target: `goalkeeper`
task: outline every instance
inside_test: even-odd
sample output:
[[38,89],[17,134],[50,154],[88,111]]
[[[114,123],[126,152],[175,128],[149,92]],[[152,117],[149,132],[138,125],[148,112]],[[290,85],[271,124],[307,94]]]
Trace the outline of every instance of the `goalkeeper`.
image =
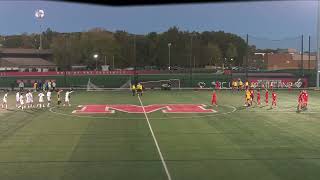
[[133,96],[135,96],[136,92],[136,87],[134,83],[131,87],[132,95]]
[[137,93],[139,96],[142,96],[143,92],[143,87],[139,82],[137,86],[136,85]]

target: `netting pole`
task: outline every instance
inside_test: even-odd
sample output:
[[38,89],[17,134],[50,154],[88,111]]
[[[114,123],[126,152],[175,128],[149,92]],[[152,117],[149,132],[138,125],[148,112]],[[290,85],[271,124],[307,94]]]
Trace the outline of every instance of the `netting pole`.
[[320,48],[319,50],[320,46],[320,0],[318,0],[318,8],[317,23],[317,53],[316,74],[317,74],[316,81],[316,88],[319,89],[319,64],[320,52]]
[[247,46],[246,53],[246,59],[245,68],[245,72],[246,80],[248,80],[248,62],[249,50],[248,37],[248,33],[246,36],[246,42]]
[[301,74],[303,78],[304,76],[304,70],[303,57],[304,53],[303,40],[303,34],[301,37]]
[[308,71],[310,74],[311,64],[311,58],[310,60],[311,54],[311,37],[309,34],[308,41]]

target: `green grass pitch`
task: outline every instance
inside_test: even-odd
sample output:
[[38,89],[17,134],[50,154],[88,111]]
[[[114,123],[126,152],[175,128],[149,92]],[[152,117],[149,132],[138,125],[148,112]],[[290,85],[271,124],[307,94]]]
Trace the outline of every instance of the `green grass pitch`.
[[[301,113],[296,113],[297,97],[298,91],[289,92],[286,90],[278,92],[278,107],[274,109],[267,107],[261,107],[243,108],[244,93],[233,93],[229,91],[217,92],[219,106],[214,108],[219,112],[210,114],[166,114],[159,111],[147,114],[172,180],[277,180],[318,180],[320,176],[320,92],[310,91],[309,109]],[[114,114],[94,115],[79,115],[70,113],[79,105],[92,104],[131,104],[140,105],[139,99],[128,92],[107,91],[103,92],[92,92],[76,91],[72,96],[72,107],[56,107],[52,109],[30,110],[23,111],[18,110],[0,111],[0,178],[4,180],[10,179],[15,180],[99,180],[103,179],[118,180],[164,180],[168,179],[144,114],[130,114],[118,111]],[[141,100],[145,106],[152,104],[185,103],[210,104],[211,91],[182,91],[146,91]],[[9,100],[10,106],[14,105],[14,94],[10,94]],[[265,100],[262,92],[261,101]]]

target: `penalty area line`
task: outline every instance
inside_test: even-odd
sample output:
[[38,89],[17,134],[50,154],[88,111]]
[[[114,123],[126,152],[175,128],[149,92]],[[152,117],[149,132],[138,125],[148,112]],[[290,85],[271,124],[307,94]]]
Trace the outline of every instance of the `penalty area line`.
[[171,180],[171,176],[167,167],[166,163],[164,159],[161,151],[156,138],[154,134],[153,130],[148,117],[143,104],[139,95],[138,94],[138,98],[140,102],[142,108],[147,122],[152,136],[157,149],[163,166],[167,176],[168,180]]

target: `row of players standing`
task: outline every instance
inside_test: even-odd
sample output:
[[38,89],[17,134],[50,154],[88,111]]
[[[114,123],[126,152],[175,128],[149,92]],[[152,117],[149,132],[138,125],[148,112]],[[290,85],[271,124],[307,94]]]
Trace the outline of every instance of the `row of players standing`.
[[[248,107],[252,106],[254,102],[257,106],[261,106],[261,94],[260,89],[255,89],[254,86],[247,81],[245,82],[244,87],[242,82],[239,78],[239,81],[233,81],[232,84],[233,90],[240,90],[244,88],[245,88],[245,106]],[[303,110],[307,110],[308,103],[309,97],[307,90],[301,90],[298,96],[298,103],[297,110],[299,111]],[[272,101],[271,106],[271,108],[277,107],[277,94],[274,89],[273,90],[271,86],[271,92],[272,90],[271,97]],[[265,105],[268,106],[269,102],[269,91],[267,88],[261,87],[264,89],[265,93]],[[216,91],[213,91],[213,92],[211,100],[211,104],[217,106],[217,96]],[[257,96],[256,97],[256,101],[255,98],[255,90]]]
[[[33,88],[35,92],[38,91],[47,91],[51,90],[55,91],[56,87],[56,83],[57,82],[49,80],[51,81],[35,81],[33,84]],[[21,80],[18,84],[20,91],[23,91],[25,86],[24,82],[22,81]]]
[[[33,92],[29,90],[25,93],[23,92],[25,91],[17,91],[15,97],[16,95],[16,108],[22,109],[23,110],[26,108],[40,108],[49,107],[51,106],[52,94],[53,90],[44,91],[40,91],[37,95],[38,99],[38,101],[35,106]],[[70,94],[74,91],[71,89],[66,91],[65,96],[65,100],[63,106],[71,106],[70,101]],[[8,90],[6,90],[2,100],[2,108],[4,109],[8,109]],[[64,90],[56,90],[57,94],[57,105],[60,106],[61,102],[61,94]],[[47,100],[47,106],[45,103],[45,95]]]

